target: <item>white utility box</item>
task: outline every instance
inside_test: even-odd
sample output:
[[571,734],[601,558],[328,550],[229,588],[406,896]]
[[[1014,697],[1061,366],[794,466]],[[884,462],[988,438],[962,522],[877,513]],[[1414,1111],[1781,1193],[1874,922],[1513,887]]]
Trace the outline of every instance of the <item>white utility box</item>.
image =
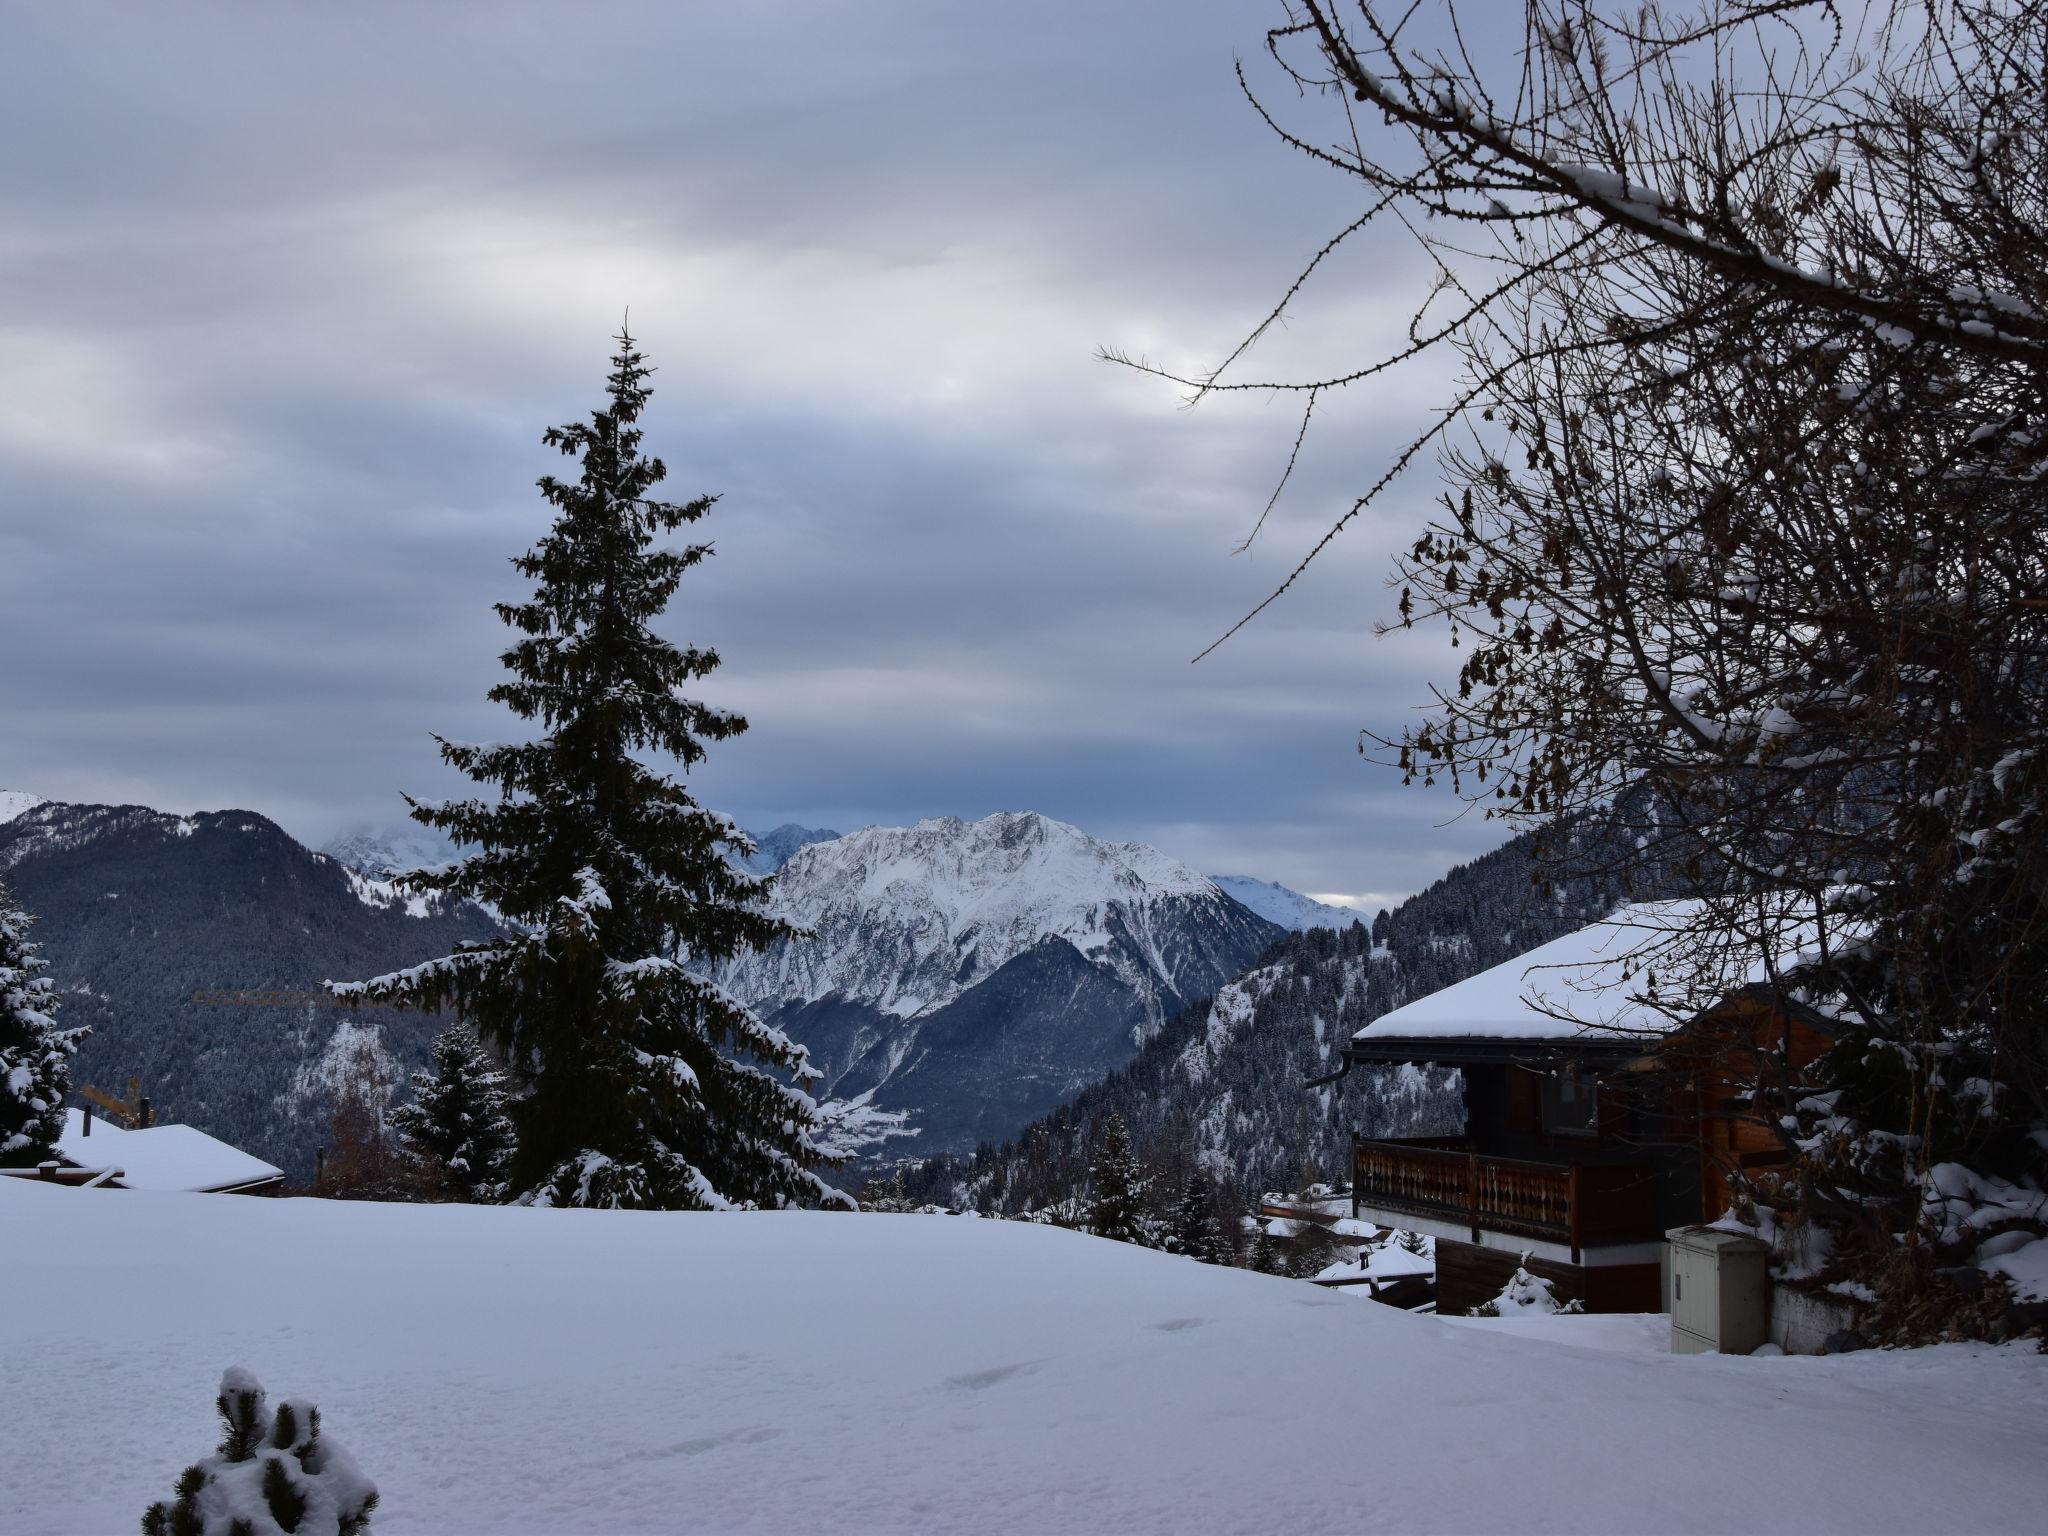
[[1698,1226],[1667,1231],[1673,1354],[1709,1353],[1748,1354],[1767,1341],[1770,1287],[1767,1269],[1768,1249],[1762,1241],[1740,1234]]

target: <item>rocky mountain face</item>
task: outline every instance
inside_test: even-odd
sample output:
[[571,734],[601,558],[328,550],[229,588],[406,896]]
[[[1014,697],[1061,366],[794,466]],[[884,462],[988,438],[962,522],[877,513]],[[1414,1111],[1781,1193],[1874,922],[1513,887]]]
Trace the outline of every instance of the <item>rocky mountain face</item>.
[[1108,843],[1036,813],[1002,813],[974,822],[942,817],[905,828],[875,828],[800,848],[782,868],[773,910],[813,936],[785,942],[723,969],[719,980],[810,1046],[835,1096],[874,1091],[878,1105],[911,1110],[925,1149],[961,1148],[1010,1133],[1078,1088],[1127,1061],[1172,1014],[1240,972],[1284,931],[1230,899],[1207,878],[1150,847]]
[[445,953],[462,939],[486,937],[494,925],[479,909],[397,893],[386,881],[305,849],[272,822],[251,812],[225,811],[182,817],[140,807],[37,802],[0,821],[0,873],[38,922],[34,934],[64,995],[64,1022],[92,1028],[75,1064],[74,1081],[120,1091],[136,1075],[163,1118],[193,1124],[304,1177],[324,1128],[327,1089],[361,1051],[394,1076],[422,1064],[438,1020],[391,1013],[359,1016],[311,1004],[256,1006],[194,1001],[195,995],[231,989],[310,993],[324,980],[365,977]]

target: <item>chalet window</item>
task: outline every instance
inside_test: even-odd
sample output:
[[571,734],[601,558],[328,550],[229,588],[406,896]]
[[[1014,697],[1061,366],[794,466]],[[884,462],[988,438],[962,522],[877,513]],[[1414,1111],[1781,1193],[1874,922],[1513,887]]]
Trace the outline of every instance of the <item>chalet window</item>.
[[1541,1111],[1543,1129],[1550,1134],[1590,1136],[1597,1132],[1597,1078],[1573,1069],[1562,1069],[1545,1077],[1542,1084]]

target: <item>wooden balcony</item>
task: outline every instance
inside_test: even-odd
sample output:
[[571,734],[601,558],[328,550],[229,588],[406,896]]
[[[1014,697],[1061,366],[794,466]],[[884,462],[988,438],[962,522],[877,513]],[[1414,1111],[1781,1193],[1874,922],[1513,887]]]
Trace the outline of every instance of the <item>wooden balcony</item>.
[[1427,1217],[1468,1227],[1475,1242],[1482,1231],[1537,1238],[1569,1245],[1576,1263],[1581,1247],[1595,1244],[1652,1240],[1657,1237],[1652,1169],[1644,1163],[1554,1163],[1483,1156],[1443,1142],[1357,1140],[1354,1144],[1354,1191],[1358,1206]]

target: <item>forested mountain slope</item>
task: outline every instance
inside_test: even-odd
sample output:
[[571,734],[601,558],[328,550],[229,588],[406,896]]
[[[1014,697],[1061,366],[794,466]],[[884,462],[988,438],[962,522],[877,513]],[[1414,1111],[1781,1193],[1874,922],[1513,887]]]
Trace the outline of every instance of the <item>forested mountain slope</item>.
[[330,1079],[358,1045],[376,1050],[400,1074],[424,1062],[427,1043],[441,1026],[432,1018],[386,1013],[361,1017],[328,1008],[231,1006],[193,1002],[194,993],[220,989],[312,990],[326,979],[363,977],[446,953],[458,941],[491,933],[492,921],[477,908],[398,894],[387,884],[307,850],[262,815],[231,810],[180,817],[141,807],[39,803],[0,823],[0,874],[36,919],[34,934],[64,995],[64,1022],[92,1027],[74,1066],[74,1082],[122,1089],[133,1074],[163,1117],[191,1124],[303,1176],[321,1137]]

